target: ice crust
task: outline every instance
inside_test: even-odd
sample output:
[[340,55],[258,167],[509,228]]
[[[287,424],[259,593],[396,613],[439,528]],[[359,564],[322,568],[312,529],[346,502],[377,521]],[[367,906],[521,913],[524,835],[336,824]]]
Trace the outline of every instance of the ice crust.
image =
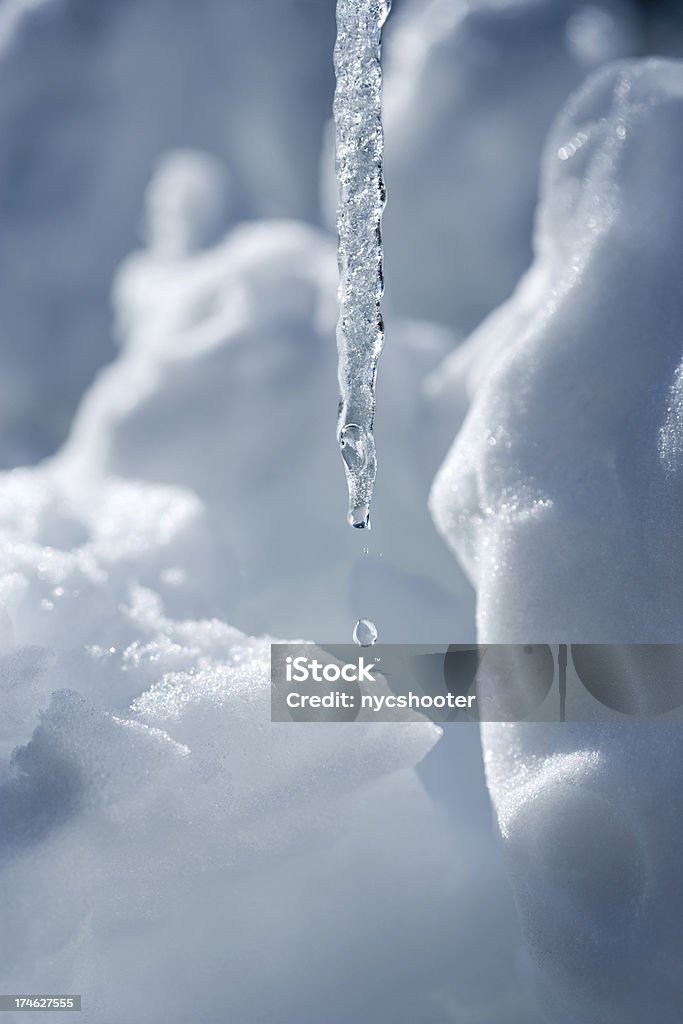
[[[472,401],[465,422],[434,484],[430,503],[437,523],[476,586],[478,637],[485,642],[570,641],[585,643],[681,642],[680,420],[683,224],[679,199],[683,149],[683,64],[671,60],[616,63],[593,77],[569,101],[550,134],[545,151],[533,265],[510,300],[494,313],[448,362],[441,383],[443,394]],[[599,726],[488,725],[483,728],[488,783],[511,868],[532,964],[547,1020],[557,1024],[640,1024],[644,1020],[673,1024],[680,1016],[681,901],[679,844],[682,819],[680,728],[663,723]]]

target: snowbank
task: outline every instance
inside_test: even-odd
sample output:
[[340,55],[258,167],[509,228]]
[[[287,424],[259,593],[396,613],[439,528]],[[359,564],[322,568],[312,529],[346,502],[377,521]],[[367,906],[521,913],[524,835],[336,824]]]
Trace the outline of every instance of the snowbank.
[[[479,638],[485,641],[681,642],[681,546],[678,542],[682,437],[680,400],[683,249],[683,220],[679,199],[683,149],[683,63],[650,60],[615,65],[595,76],[572,97],[550,135],[544,160],[542,201],[537,220],[535,263],[511,300],[486,321],[449,364],[449,388],[472,397],[472,408],[434,484],[431,501],[436,522],[477,586]],[[679,728],[653,723],[598,726],[485,725],[483,731],[488,781],[513,876],[529,948],[548,1019],[557,1024],[639,1024],[645,1019],[672,1024],[681,1016],[680,857],[681,789]]]
[[[452,941],[450,914],[441,908],[451,834],[411,770],[435,742],[439,731],[427,724],[292,727],[269,724],[269,639],[249,638],[216,619],[193,619],[165,611],[162,596],[178,608],[190,606],[215,550],[199,499],[186,492],[111,479],[91,494],[76,490],[49,468],[16,472],[2,480],[0,595],[2,610],[0,761],[0,900],[4,924],[0,934],[0,987],[6,991],[61,989],[84,992],[86,1021],[238,1018],[243,1021],[317,1019],[315,1007],[353,966],[358,985],[344,1009],[362,1019],[364,1000],[386,997],[382,971],[414,969],[423,980],[395,992],[397,1019],[413,1020],[418,1008],[400,1010],[399,1002],[425,998],[433,967],[419,950],[427,927]],[[388,960],[381,947],[389,933],[399,937]],[[347,950],[362,935],[362,957]],[[269,987],[259,984],[267,962]]]
[[[329,236],[294,221],[264,221],[240,227],[214,245],[211,237],[225,192],[220,166],[201,153],[184,151],[167,157],[148,191],[147,247],[125,262],[113,291],[122,353],[87,394],[65,452],[38,468],[17,470],[0,478],[0,908],[0,990],[67,989],[84,994],[83,1020],[101,1024],[127,1019],[154,1024],[183,1019],[366,1024],[385,1015],[402,1024],[422,1020],[445,1024],[456,1010],[471,1024],[494,1017],[503,1024],[529,1024],[534,1012],[514,973],[518,928],[497,853],[466,789],[457,830],[413,770],[440,736],[431,724],[291,726],[269,723],[269,651],[263,621],[289,616],[292,637],[317,625],[346,640],[359,596],[338,582],[348,551],[333,538],[359,540],[346,526],[343,469],[335,448],[334,249]],[[439,551],[424,505],[430,466],[422,446],[424,402],[416,385],[451,348],[449,332],[404,322],[386,365],[387,439],[394,434],[391,506],[400,501],[404,520],[382,536],[382,558],[365,557],[367,595],[378,602],[380,629],[441,631],[460,605],[402,553],[406,528],[416,522],[416,548]],[[477,770],[478,747],[472,742],[458,749],[449,769],[460,777]],[[260,635],[249,637],[231,625],[252,615]],[[329,439],[321,438],[317,425],[329,421]]]
[[679,283],[683,267],[683,223],[676,200],[683,152],[678,133],[683,115],[683,72],[679,63],[654,60],[611,67],[574,96],[549,138],[544,169],[544,198],[538,217],[536,262],[512,299],[477,331],[457,358],[474,397],[472,408],[435,482],[431,505],[440,529],[468,569],[478,591],[478,623],[481,639],[516,643],[528,630],[550,642],[681,642],[681,551],[675,543],[680,472],[678,382],[682,307]]

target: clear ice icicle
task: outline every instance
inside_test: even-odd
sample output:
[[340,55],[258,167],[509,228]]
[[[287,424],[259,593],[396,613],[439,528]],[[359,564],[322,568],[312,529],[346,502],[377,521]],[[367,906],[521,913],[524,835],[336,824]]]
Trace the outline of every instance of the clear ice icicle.
[[338,224],[339,293],[340,313],[337,331],[340,392],[338,438],[345,466],[349,495],[349,522],[356,528],[370,527],[370,506],[377,469],[374,435],[376,365],[385,339],[380,300],[383,292],[383,259],[381,220],[385,199],[383,160],[381,30],[391,8],[391,0],[338,0],[335,66],[337,81],[334,105],[336,133],[336,164],[339,193]]

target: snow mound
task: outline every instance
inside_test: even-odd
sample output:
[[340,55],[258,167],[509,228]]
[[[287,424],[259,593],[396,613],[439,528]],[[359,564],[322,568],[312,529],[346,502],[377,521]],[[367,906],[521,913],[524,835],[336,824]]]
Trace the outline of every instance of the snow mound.
[[561,1024],[590,1020],[606,1024],[640,1024],[645,1020],[674,1024],[680,1017],[683,986],[678,968],[683,950],[679,924],[681,915],[679,841],[683,810],[680,725],[641,723],[604,726],[485,725],[483,731],[487,776],[511,870],[536,983],[546,1019]]
[[[250,638],[216,619],[194,619],[165,611],[162,595],[177,606],[189,607],[202,577],[202,552],[211,539],[200,501],[189,492],[111,479],[94,492],[79,491],[53,467],[16,471],[2,479],[0,591],[0,695],[4,712],[0,724],[0,903],[8,923],[0,940],[0,989],[67,989],[86,993],[85,1021],[132,1019],[153,1022],[195,1015],[210,1021],[225,1012],[239,1020],[310,1018],[318,980],[301,950],[314,946],[331,979],[348,969],[348,931],[372,930],[364,868],[373,863],[373,890],[392,903],[396,887],[407,884],[416,861],[437,863],[452,840],[412,769],[440,735],[430,724],[282,725],[270,724],[269,638]],[[408,961],[417,950],[402,908],[387,918],[407,936],[396,955]],[[267,993],[254,982],[264,951],[275,966]],[[370,967],[360,970],[358,1013],[374,984]],[[322,923],[329,912],[339,916],[339,926],[321,943]],[[433,909],[436,889],[425,880],[417,886]],[[444,912],[435,926],[448,935],[450,925]],[[368,854],[369,821],[377,828]],[[392,866],[382,875],[380,860]]]
[[437,524],[477,585],[479,635],[484,641],[513,642],[540,637],[549,642],[679,642],[683,637],[680,586],[683,551],[676,542],[680,481],[678,389],[682,303],[678,282],[683,272],[683,222],[676,199],[683,157],[683,66],[676,62],[651,60],[616,65],[598,75],[573,97],[549,137],[543,173],[543,199],[538,216],[535,263],[511,300],[481,326],[451,366],[451,379],[474,396],[472,408],[435,482],[431,502]]
[[[573,96],[548,137],[543,170],[542,200],[537,219],[535,263],[511,299],[487,320],[448,364],[440,400],[472,400],[471,408],[434,485],[430,506],[441,531],[467,568],[477,589],[479,638],[486,642],[567,641],[586,643],[681,642],[681,548],[679,537],[681,453],[680,399],[683,248],[683,217],[678,199],[683,161],[683,63],[663,60],[620,63],[600,72]],[[483,730],[488,782],[513,876],[532,964],[548,1021],[563,1024],[589,1020],[606,1024],[675,1023],[681,1014],[680,860],[681,785],[680,730],[674,724],[602,726],[486,725]]]

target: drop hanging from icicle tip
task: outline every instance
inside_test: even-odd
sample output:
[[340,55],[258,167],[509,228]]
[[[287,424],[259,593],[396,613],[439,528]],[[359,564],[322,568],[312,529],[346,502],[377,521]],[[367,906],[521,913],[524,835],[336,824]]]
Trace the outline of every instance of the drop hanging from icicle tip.
[[369,647],[376,643],[378,636],[378,632],[374,623],[368,619],[359,619],[356,623],[353,633],[353,640],[358,646],[365,647]]

